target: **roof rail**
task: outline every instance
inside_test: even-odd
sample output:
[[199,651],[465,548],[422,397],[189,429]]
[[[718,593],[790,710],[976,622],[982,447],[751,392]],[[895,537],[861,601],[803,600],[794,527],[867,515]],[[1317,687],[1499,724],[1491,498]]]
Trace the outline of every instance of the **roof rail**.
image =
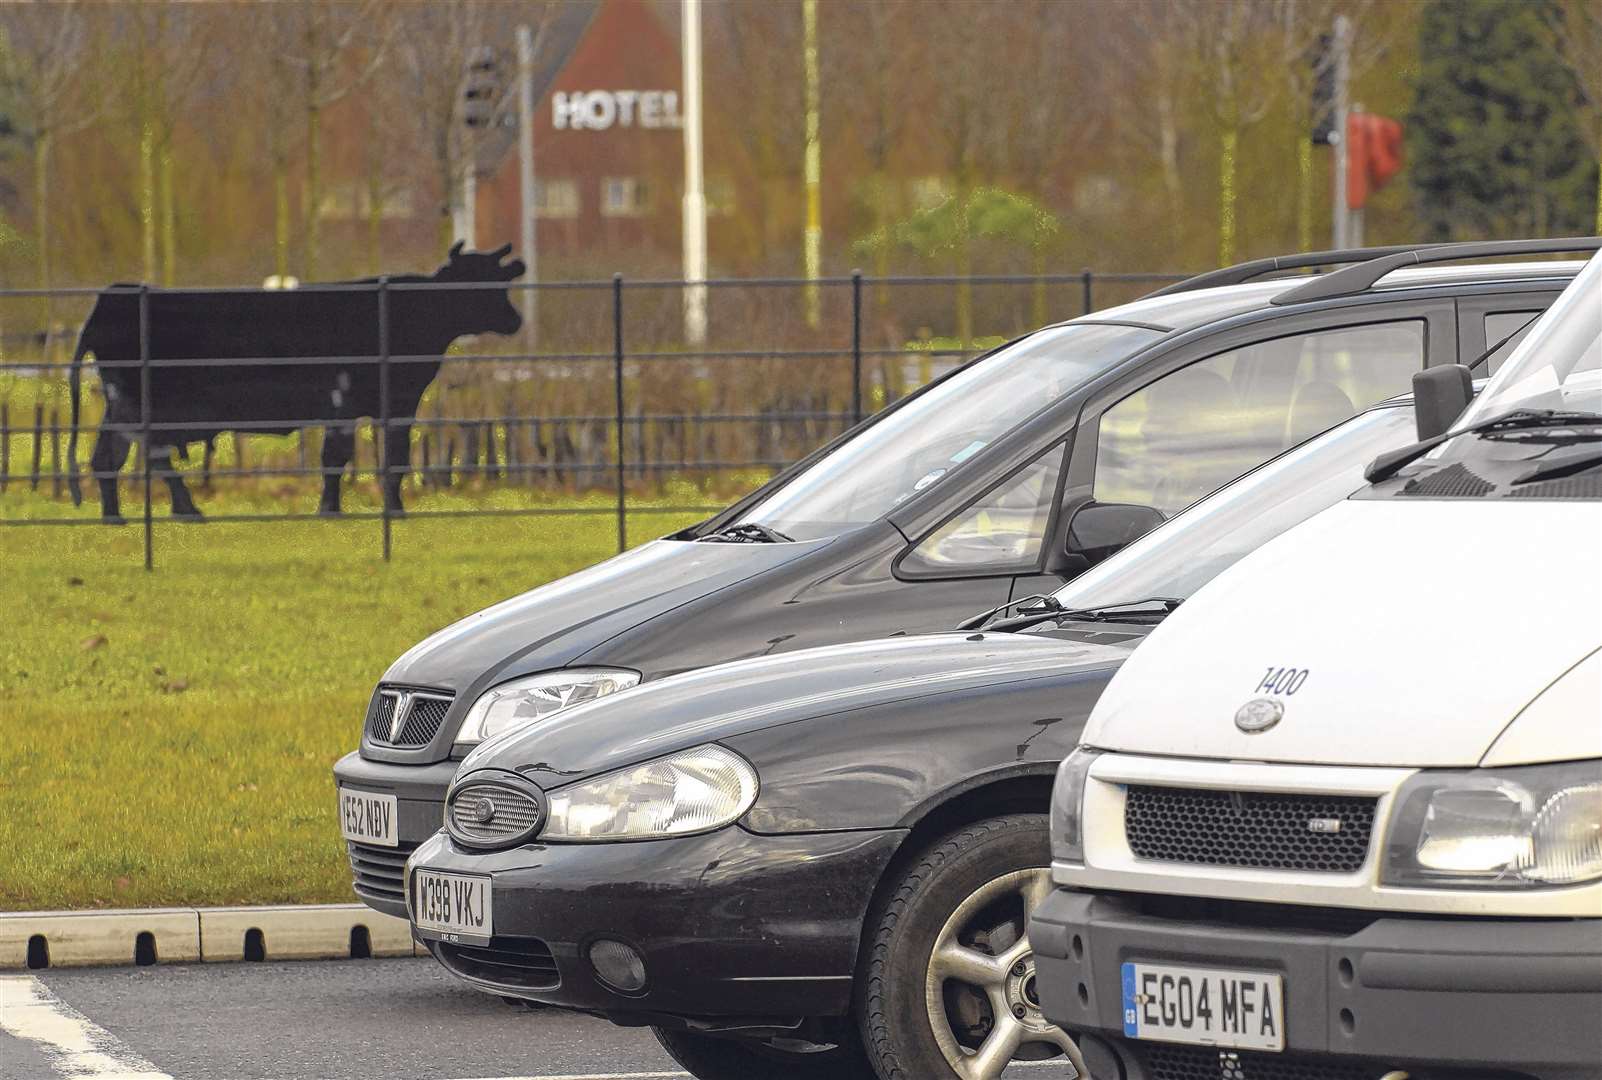
[[1287,305],[1363,294],[1393,271],[1417,265],[1523,255],[1602,250],[1602,237],[1590,236],[1527,240],[1473,242],[1421,246],[1373,258],[1360,264],[1318,278],[1273,297],[1271,304]]
[[1148,294],[1143,299],[1175,294],[1207,288],[1239,284],[1273,272],[1357,263],[1380,257],[1405,253],[1433,245],[1393,245],[1389,246],[1330,250],[1264,258],[1241,263],[1196,275]]

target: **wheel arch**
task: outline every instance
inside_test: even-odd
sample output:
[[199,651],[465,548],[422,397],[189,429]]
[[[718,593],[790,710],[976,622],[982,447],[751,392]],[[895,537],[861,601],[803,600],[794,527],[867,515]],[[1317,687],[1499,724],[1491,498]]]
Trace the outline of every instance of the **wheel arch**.
[[908,831],[876,881],[859,934],[852,970],[860,974],[867,944],[888,896],[899,881],[906,867],[934,842],[960,828],[988,818],[1014,814],[1048,814],[1050,796],[1056,770],[1056,763],[1034,763],[1014,766],[973,777],[938,793],[910,811],[897,825]]

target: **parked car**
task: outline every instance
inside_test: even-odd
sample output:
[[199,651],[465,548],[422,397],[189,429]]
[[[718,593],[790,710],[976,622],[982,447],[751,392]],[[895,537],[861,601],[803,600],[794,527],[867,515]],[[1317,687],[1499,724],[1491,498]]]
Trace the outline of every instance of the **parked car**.
[[[1543,241],[1323,254],[1259,261],[1207,275],[1143,300],[1039,331],[982,357],[859,426],[708,521],[470,616],[412,647],[384,675],[372,696],[359,749],[336,763],[340,816],[359,898],[380,910],[404,916],[401,873],[406,857],[440,823],[445,789],[471,747],[488,735],[641,682],[721,662],[821,645],[947,628],[974,612],[1057,587],[1149,526],[1275,454],[1407,386],[1422,367],[1473,357],[1543,311],[1574,272],[1575,263],[1406,268],[1420,260],[1594,248],[1597,241]],[[1322,276],[1257,280],[1264,275],[1341,264],[1348,268]]]
[[[1124,667],[1096,706],[1082,746],[1062,765],[1053,799],[1053,892],[1030,921],[1045,1015],[1077,1033],[1094,1077],[1486,1077],[1555,1080],[1602,1077],[1602,256],[1595,258],[1451,430],[1374,462],[1367,487],[1247,556],[1192,599]],[[1438,385],[1428,415],[1451,416]]]
[[1182,598],[1259,543],[1345,496],[1373,456],[1413,440],[1413,413],[1403,402],[1374,407],[1225,487],[1047,598],[994,614],[984,630],[838,645],[733,663],[659,680],[490,740],[468,756],[447,800],[447,831],[424,843],[409,863],[410,908],[415,932],[448,969],[483,990],[654,1025],[664,1046],[691,1074],[711,1080],[773,1076],[968,1078],[996,1077],[1010,1060],[1074,1052],[1062,1030],[1041,1018],[1023,919],[1050,887],[1046,815],[1050,780],[1112,672]]

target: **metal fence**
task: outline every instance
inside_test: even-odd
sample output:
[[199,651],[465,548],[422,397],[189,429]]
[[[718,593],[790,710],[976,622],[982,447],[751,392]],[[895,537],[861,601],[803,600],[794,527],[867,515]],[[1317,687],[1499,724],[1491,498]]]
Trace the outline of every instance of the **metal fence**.
[[[305,286],[300,290],[374,293],[379,320],[376,356],[260,357],[259,364],[376,366],[383,408],[357,425],[357,454],[345,471],[309,463],[327,420],[310,417],[272,422],[283,437],[231,436],[231,445],[206,443],[200,463],[179,472],[204,490],[272,478],[288,482],[279,503],[307,496],[297,485],[347,471],[351,488],[380,491],[379,509],[347,511],[336,520],[377,522],[387,560],[396,514],[382,498],[383,479],[397,476],[416,505],[406,517],[606,514],[615,518],[619,551],[627,548],[630,506],[638,513],[708,513],[849,427],[982,350],[1039,326],[1123,302],[1184,276],[1165,273],[1100,273],[1089,269],[1071,274],[970,277],[839,277],[820,279],[625,280],[472,285],[392,280]],[[70,480],[113,478],[140,502],[145,567],[154,566],[156,511],[151,484],[164,478],[146,448],[161,445],[162,432],[204,425],[152,421],[151,371],[172,365],[199,368],[242,365],[239,358],[169,360],[152,356],[147,286],[117,286],[139,296],[139,359],[86,365],[79,453],[66,456],[67,367],[80,324],[102,289],[0,289],[0,528],[98,524],[92,496],[81,509],[62,506]],[[414,416],[389,416],[389,378],[402,365],[440,362],[439,356],[390,354],[389,309],[409,292],[466,287],[510,291],[515,305],[535,314],[516,338],[477,337],[453,347]],[[96,366],[140,369],[138,422],[106,425],[134,442],[131,466],[98,475],[84,461],[99,423]],[[521,504],[427,506],[438,492],[474,493],[492,490],[522,497]],[[683,306],[694,289],[707,307],[707,339],[693,346],[683,339]],[[320,514],[286,511],[207,514],[215,522],[313,520]],[[405,460],[386,461],[387,433],[406,424],[412,428]],[[688,487],[703,498],[677,499]]]

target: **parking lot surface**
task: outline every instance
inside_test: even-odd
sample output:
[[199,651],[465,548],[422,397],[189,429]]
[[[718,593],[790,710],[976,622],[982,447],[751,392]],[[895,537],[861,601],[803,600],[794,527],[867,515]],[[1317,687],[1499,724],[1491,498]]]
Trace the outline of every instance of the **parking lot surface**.
[[[647,1030],[619,1028],[600,1020],[552,1010],[524,1010],[462,986],[426,958],[358,961],[163,966],[125,969],[58,970],[0,975],[0,1080],[526,1080],[666,1080],[683,1076]],[[1034,1079],[1067,1075],[1061,1062],[1013,1066],[1006,1075]]]

